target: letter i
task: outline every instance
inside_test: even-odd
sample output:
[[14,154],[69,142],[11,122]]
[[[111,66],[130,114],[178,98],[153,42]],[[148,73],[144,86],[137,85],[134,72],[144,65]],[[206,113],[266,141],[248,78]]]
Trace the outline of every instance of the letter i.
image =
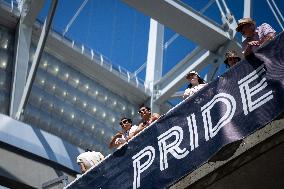
[[194,113],[192,114],[191,115],[187,117],[188,124],[190,136],[190,141],[191,151],[192,151],[199,146],[198,141],[198,135],[196,123],[195,115]]

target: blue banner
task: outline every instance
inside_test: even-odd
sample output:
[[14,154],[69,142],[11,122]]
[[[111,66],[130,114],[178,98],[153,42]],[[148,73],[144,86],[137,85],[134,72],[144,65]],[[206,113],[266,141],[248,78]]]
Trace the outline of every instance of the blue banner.
[[[134,188],[167,188],[174,183],[208,161],[222,160],[228,158],[234,151],[242,139],[269,123],[284,111],[284,35],[283,33],[261,48],[255,53],[248,56],[247,59],[240,62],[217,79],[206,86],[193,96],[187,99],[171,110],[151,126],[140,134],[127,144],[89,172],[78,179],[66,188],[108,188]],[[220,153],[220,150],[226,146],[226,150]]]

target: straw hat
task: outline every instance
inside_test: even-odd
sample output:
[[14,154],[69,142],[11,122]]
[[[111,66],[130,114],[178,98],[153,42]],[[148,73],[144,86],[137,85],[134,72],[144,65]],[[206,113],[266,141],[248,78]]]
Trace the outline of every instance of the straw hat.
[[254,22],[251,18],[243,18],[239,20],[238,21],[238,22],[236,30],[238,32],[240,32],[242,27],[246,24],[251,24],[255,26],[256,22],[255,24],[255,20]]
[[234,50],[230,50],[226,52],[225,57],[224,63],[227,64],[228,64],[228,58],[234,58],[238,59],[239,62],[241,59]]

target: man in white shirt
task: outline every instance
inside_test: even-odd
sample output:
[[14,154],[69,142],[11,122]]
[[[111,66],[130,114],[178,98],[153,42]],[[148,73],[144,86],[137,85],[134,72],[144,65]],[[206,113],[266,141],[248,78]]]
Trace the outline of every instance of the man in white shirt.
[[110,148],[119,148],[124,144],[130,140],[130,139],[134,137],[135,133],[136,129],[137,131],[137,127],[136,125],[132,125],[132,120],[128,118],[124,117],[122,117],[120,123],[119,123],[122,129],[122,131],[117,133],[111,140],[110,143]]

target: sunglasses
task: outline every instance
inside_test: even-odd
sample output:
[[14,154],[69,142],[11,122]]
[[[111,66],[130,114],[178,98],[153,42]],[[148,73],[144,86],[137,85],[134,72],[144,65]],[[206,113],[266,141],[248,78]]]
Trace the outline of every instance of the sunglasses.
[[128,119],[124,119],[126,120],[122,120],[119,124],[122,125],[132,122]]
[[138,112],[140,115],[143,111],[144,112],[149,110],[146,108],[142,108],[144,109],[140,109]]

